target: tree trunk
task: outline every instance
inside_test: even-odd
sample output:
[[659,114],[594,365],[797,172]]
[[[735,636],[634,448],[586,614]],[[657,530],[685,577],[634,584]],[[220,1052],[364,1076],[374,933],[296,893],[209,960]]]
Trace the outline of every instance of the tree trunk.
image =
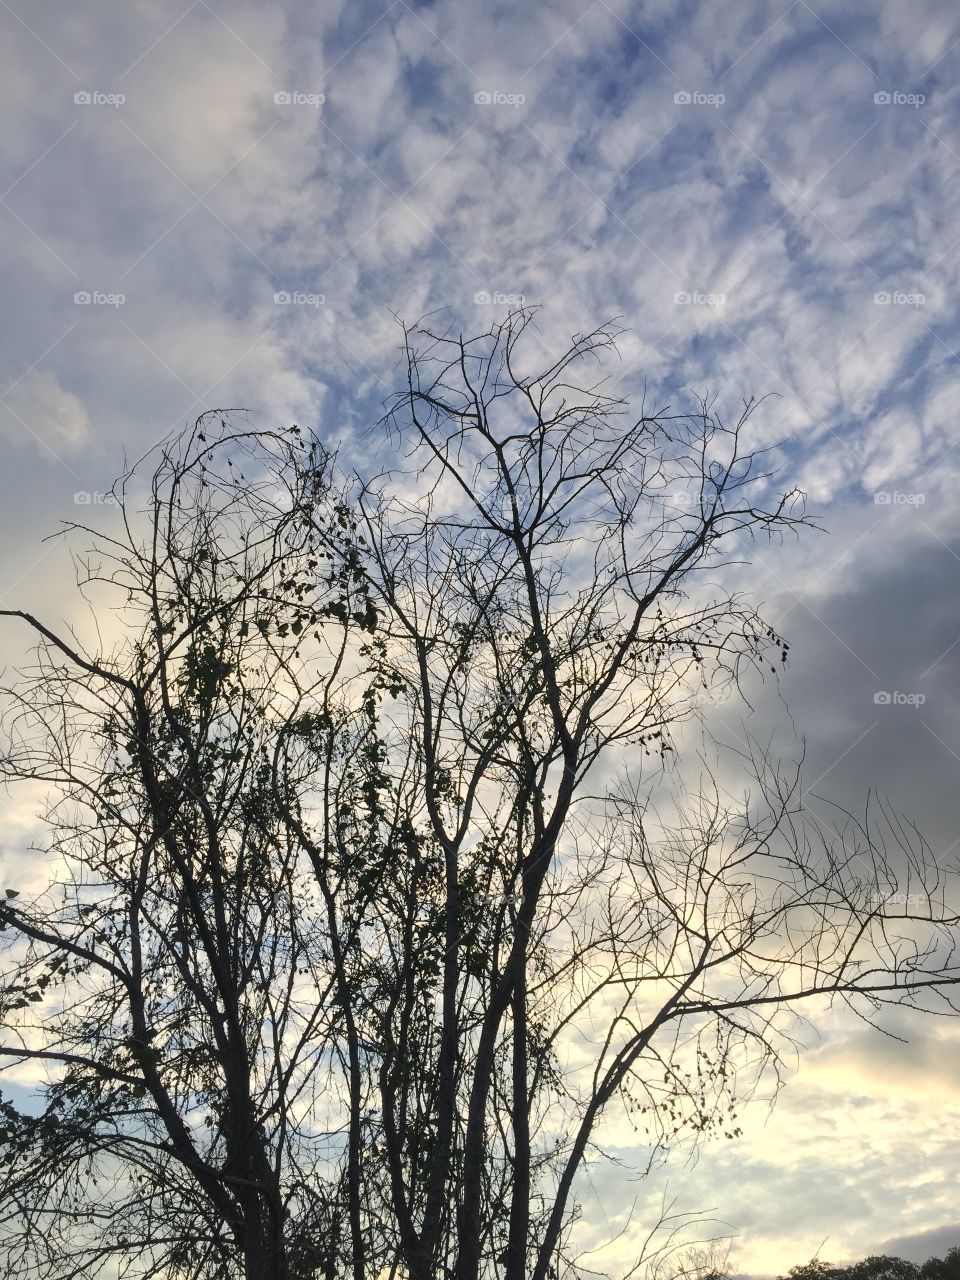
[[254,1193],[242,1199],[244,1218],[243,1250],[244,1270],[244,1280],[290,1280],[281,1220],[276,1212],[259,1193]]
[[506,1264],[506,1280],[526,1280],[526,1258],[529,1232],[530,1166],[530,1142],[527,1085],[528,1081],[526,1002],[527,998],[525,969],[521,969],[513,999],[512,1059],[513,1077],[513,1100],[512,1115],[514,1138],[514,1156],[513,1185]]

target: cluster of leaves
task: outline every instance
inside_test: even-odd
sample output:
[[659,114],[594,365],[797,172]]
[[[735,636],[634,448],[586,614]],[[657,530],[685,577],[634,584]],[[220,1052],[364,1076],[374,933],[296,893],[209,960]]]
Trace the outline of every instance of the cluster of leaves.
[[694,1060],[691,1070],[684,1070],[681,1056],[665,1062],[662,1079],[654,1078],[652,1068],[648,1066],[637,1083],[627,1084],[623,1091],[625,1110],[636,1128],[644,1130],[650,1143],[656,1145],[670,1142],[686,1132],[705,1138],[714,1135],[731,1140],[741,1136],[742,1131],[738,1124],[738,1104],[730,1044],[720,1042],[705,1048],[704,1037],[699,1037],[692,1047]]

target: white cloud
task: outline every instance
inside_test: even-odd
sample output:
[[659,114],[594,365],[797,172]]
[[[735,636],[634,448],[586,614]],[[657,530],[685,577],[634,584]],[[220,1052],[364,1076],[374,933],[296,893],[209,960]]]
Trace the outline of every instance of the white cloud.
[[17,444],[32,443],[48,463],[73,454],[88,442],[92,433],[92,426],[86,408],[80,398],[63,388],[52,369],[28,371],[10,390],[0,403],[0,424],[5,435]]

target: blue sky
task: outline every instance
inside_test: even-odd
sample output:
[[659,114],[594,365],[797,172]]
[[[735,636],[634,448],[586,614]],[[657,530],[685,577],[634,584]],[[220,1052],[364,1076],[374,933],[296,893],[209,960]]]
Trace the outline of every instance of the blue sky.
[[[768,551],[740,575],[793,645],[784,691],[806,746],[810,791],[858,809],[871,785],[920,822],[938,858],[956,858],[960,546],[956,522],[960,459],[956,388],[960,254],[960,14],[945,0],[684,3],[568,0],[530,4],[289,3],[267,6],[222,0],[145,0],[125,6],[0,0],[4,134],[0,147],[0,236],[6,268],[0,358],[0,503],[4,532],[0,599],[62,618],[71,568],[61,546],[40,539],[78,512],[75,494],[101,495],[123,463],[205,408],[245,406],[261,423],[299,423],[350,449],[395,383],[400,318],[441,309],[466,332],[480,331],[516,297],[537,306],[545,354],[573,332],[619,315],[625,327],[618,389],[682,407],[706,391],[733,417],[745,396],[775,393],[755,420],[757,442],[778,443],[777,457],[830,533]],[[668,1180],[686,1208],[710,1207],[739,1232],[735,1255],[744,1270],[771,1273],[811,1256],[854,1257],[892,1242],[918,1257],[960,1241],[960,1214],[950,1192],[959,1172],[960,1047],[949,1025],[897,1024],[910,1043],[882,1040],[831,1015],[769,1121],[760,1110],[739,1145],[707,1150],[692,1173],[677,1164],[629,1195],[648,1208]],[[597,1173],[603,1215],[626,1194],[622,1178]],[[17,811],[0,856],[17,847]]]

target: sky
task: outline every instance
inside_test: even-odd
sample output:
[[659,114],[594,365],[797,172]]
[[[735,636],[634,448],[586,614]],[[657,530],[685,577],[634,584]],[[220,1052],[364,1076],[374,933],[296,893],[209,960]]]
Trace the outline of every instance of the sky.
[[[619,391],[683,407],[705,392],[733,419],[745,397],[767,395],[757,426],[826,531],[758,552],[739,577],[792,646],[782,691],[806,750],[806,800],[827,824],[831,802],[860,810],[870,787],[918,823],[943,866],[958,856],[960,487],[956,384],[960,258],[960,14],[949,0],[816,1],[458,3],[137,0],[124,6],[0,0],[0,249],[5,267],[0,354],[0,603],[70,619],[71,562],[60,542],[42,540],[63,522],[93,512],[121,467],[206,408],[245,408],[262,425],[298,424],[350,449],[396,384],[400,319],[440,309],[466,333],[481,331],[515,304],[537,305],[543,351],[614,316],[626,327],[614,376]],[[960,1036],[950,1023],[897,1019],[890,1039],[832,1013],[810,1035],[777,1108],[753,1110],[741,1141],[708,1147],[692,1170],[678,1160],[645,1184],[598,1168],[586,1210],[601,1228],[619,1224],[635,1198],[641,1222],[667,1188],[683,1210],[709,1210],[736,1233],[734,1259],[743,1273],[776,1274],[816,1253],[834,1262],[888,1249],[917,1260],[960,1243]],[[0,834],[0,862],[11,866],[20,809]],[[22,641],[0,633],[0,659],[12,661]],[[755,725],[774,725],[779,704],[763,703]]]

